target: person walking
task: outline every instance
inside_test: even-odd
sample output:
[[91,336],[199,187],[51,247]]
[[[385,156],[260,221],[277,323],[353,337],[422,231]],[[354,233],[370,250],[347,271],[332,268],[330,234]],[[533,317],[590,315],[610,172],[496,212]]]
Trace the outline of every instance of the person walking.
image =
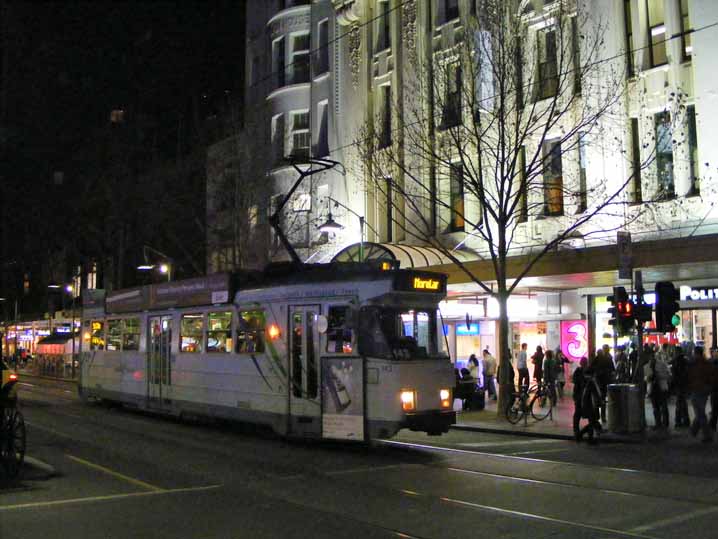
[[543,366],[544,354],[541,346],[540,345],[536,347],[536,351],[532,356],[532,364],[534,365],[534,369],[533,376],[539,385],[543,377]]
[[615,374],[617,383],[626,383],[630,381],[630,369],[628,356],[626,353],[624,346],[618,346],[617,351],[615,365]]
[[543,379],[547,389],[547,393],[553,407],[556,403],[556,375],[558,368],[558,362],[552,350],[546,350],[543,365],[544,374]]
[[673,391],[676,397],[675,416],[675,428],[680,428],[689,427],[690,423],[687,400],[688,390],[688,365],[686,355],[681,346],[676,346],[675,354],[672,365],[672,373]]
[[688,372],[688,389],[690,396],[691,403],[694,413],[694,419],[690,429],[693,436],[697,436],[698,432],[702,432],[702,442],[708,442],[712,441],[712,432],[706,416],[706,404],[716,379],[715,367],[705,357],[703,346],[695,346],[694,351],[693,362],[689,365]]
[[597,352],[594,360],[594,364],[593,368],[603,401],[601,402],[600,411],[601,421],[606,423],[606,406],[605,397],[607,393],[607,386],[615,380],[615,369],[608,345],[604,345],[602,349]]
[[484,385],[487,389],[492,400],[497,400],[496,384],[495,381],[497,364],[496,360],[486,348],[483,352]]
[[479,362],[475,354],[472,353],[469,358],[467,363],[467,367],[469,371],[470,376],[479,384]]
[[660,351],[653,355],[646,365],[644,371],[644,379],[646,383],[648,394],[651,400],[655,424],[653,430],[662,429],[667,429],[669,425],[668,398],[669,392],[670,371],[667,363],[665,360],[665,353]]
[[527,347],[527,343],[521,343],[521,349],[518,354],[517,363],[517,367],[519,379],[518,378],[519,389],[524,388],[528,389],[530,383],[528,366]]
[[571,363],[571,362],[562,351],[560,347],[557,347],[555,353],[557,368],[556,381],[558,396],[560,400],[564,397],[564,390],[566,382],[566,366]]

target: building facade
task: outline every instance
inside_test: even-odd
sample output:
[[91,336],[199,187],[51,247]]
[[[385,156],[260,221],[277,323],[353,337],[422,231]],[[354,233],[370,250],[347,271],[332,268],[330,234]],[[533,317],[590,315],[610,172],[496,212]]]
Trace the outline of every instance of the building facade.
[[[629,232],[632,239],[631,268],[642,270],[647,289],[660,280],[675,281],[684,293],[682,323],[673,338],[716,346],[716,297],[707,292],[718,286],[718,209],[718,169],[712,154],[718,130],[710,120],[718,106],[711,56],[718,45],[718,5],[712,0],[517,0],[503,13],[521,28],[523,47],[514,90],[525,88],[520,110],[546,111],[548,102],[568,103],[566,117],[580,126],[581,110],[611,102],[608,109],[575,136],[570,144],[560,123],[521,146],[526,155],[536,155],[543,168],[534,171],[534,187],[520,195],[506,266],[507,279],[522,279],[509,302],[513,350],[522,343],[572,351],[569,357],[578,357],[605,343],[612,345],[605,296],[618,284],[630,286],[630,280],[619,279],[616,231]],[[449,159],[430,159],[415,149],[424,139],[440,146],[455,124],[468,125],[485,112],[478,107],[467,111],[461,95],[494,105],[500,78],[481,68],[480,60],[462,60],[461,43],[471,42],[469,58],[501,53],[482,29],[488,3],[477,0],[249,0],[247,18],[245,133],[262,143],[248,156],[242,181],[260,187],[264,202],[258,205],[256,223],[263,231],[269,259],[287,258],[266,222],[314,158],[335,160],[339,165],[303,180],[283,209],[281,223],[303,261],[319,262],[375,247],[396,252],[406,245],[425,249],[416,256],[406,255],[403,264],[428,266],[450,274],[450,297],[444,308],[451,357],[460,359],[487,346],[496,352],[496,301],[449,258],[431,259],[432,245],[448,246],[472,273],[490,286],[497,280],[485,235],[494,225],[484,222],[482,203]],[[373,175],[371,160],[385,153],[395,159],[384,189]],[[410,179],[433,193],[423,205],[411,203]],[[555,99],[563,79],[572,85],[567,100]],[[329,217],[343,227],[327,233],[318,229]],[[411,233],[414,223],[423,223],[423,234]],[[530,261],[548,245],[552,246],[536,263]],[[372,137],[371,152],[366,152],[366,137]],[[417,122],[426,138],[417,140]]]

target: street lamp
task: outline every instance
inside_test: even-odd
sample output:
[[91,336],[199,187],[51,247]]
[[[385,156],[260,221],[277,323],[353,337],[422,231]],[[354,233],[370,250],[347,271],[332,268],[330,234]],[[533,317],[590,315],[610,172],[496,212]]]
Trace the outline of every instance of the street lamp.
[[[366,223],[364,216],[360,215],[350,208],[337,200],[327,195],[327,200],[351,213],[359,219],[360,229],[360,243],[359,260],[360,262],[364,260],[364,235],[365,225],[369,227],[375,235],[378,235],[375,229]],[[344,228],[341,224],[335,222],[330,209],[328,215],[328,220],[318,227],[321,232],[335,232]]]
[[[172,259],[165,254],[147,245],[143,245],[143,255],[145,263],[137,266],[137,270],[144,271],[151,271],[155,269],[161,274],[167,276],[167,281],[171,281],[172,265]],[[158,264],[153,263],[149,263],[148,251],[166,261]]]

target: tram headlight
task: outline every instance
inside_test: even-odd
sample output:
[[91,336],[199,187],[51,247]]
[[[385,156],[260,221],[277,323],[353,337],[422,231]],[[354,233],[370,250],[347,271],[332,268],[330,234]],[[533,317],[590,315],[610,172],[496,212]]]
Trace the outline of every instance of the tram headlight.
[[450,408],[451,406],[451,391],[448,389],[441,389],[439,393],[440,397],[441,404],[441,408]]
[[402,390],[400,395],[402,404],[402,408],[404,412],[415,411],[416,405],[415,390]]

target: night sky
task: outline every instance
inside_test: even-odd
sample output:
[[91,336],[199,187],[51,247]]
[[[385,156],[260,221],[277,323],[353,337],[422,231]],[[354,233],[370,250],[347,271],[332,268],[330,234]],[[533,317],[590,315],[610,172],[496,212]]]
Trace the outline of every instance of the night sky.
[[[0,138],[2,155],[0,170],[2,205],[2,264],[20,258],[22,265],[77,232],[73,212],[95,167],[99,175],[102,165],[95,149],[106,143],[112,109],[125,109],[127,117],[124,145],[139,156],[132,165],[144,169],[150,161],[177,160],[179,153],[191,153],[202,141],[199,136],[204,120],[230,98],[241,99],[244,63],[244,1],[167,2],[22,2],[2,0],[2,70],[0,74]],[[55,181],[55,170],[64,172],[62,182]]]

